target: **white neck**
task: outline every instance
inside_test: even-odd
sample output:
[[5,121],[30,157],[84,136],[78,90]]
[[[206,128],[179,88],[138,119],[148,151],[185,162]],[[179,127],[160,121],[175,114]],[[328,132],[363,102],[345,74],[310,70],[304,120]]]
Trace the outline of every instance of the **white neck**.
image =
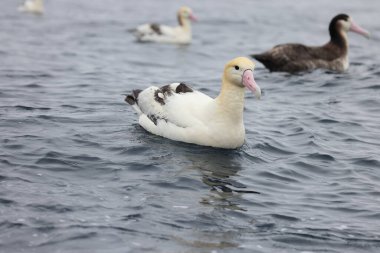
[[187,31],[191,32],[191,21],[189,19],[183,18],[180,16],[178,16],[178,21],[181,28]]
[[218,107],[218,113],[219,113],[226,118],[231,119],[232,122],[236,123],[240,123],[243,121],[244,99],[245,93],[245,89],[236,85],[232,84],[223,77],[221,91],[217,98],[215,99],[217,103]]

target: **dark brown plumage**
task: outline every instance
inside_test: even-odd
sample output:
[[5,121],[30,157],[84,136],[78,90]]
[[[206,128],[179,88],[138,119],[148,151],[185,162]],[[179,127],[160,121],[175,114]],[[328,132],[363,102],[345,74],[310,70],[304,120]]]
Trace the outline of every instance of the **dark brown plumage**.
[[126,102],[131,105],[136,104],[138,100],[138,97],[139,93],[143,90],[137,89],[132,91],[132,94],[126,96],[125,98],[125,102]]
[[[182,93],[193,92],[193,89],[184,83],[182,82],[177,85],[170,84],[166,85],[165,85],[159,88],[156,88],[154,92],[154,97],[156,102],[160,103],[161,105],[165,105],[165,98],[172,95],[174,93]],[[132,91],[132,94],[128,94],[125,98],[125,102],[131,105],[138,104],[138,97],[142,90],[138,89]]]
[[192,88],[188,86],[184,83],[181,82],[176,88],[175,91],[177,93],[182,93],[193,92],[193,89]]
[[150,26],[153,32],[154,32],[159,35],[163,34],[162,33],[161,29],[159,24],[153,23],[154,24],[150,24]]
[[315,47],[306,46],[301,44],[286,44],[278,45],[268,51],[261,54],[253,54],[252,57],[264,64],[265,67],[272,71],[280,71],[293,73],[303,71],[307,71],[320,68],[341,72],[348,68],[348,43],[346,34],[350,27],[351,21],[349,16],[345,14],[339,14],[332,19],[329,26],[330,37],[330,41],[323,46]]

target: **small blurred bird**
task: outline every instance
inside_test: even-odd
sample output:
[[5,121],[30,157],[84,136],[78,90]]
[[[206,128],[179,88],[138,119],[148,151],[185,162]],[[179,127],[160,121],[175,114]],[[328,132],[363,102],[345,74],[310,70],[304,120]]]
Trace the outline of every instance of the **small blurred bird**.
[[44,13],[44,9],[43,0],[26,0],[23,5],[18,8],[19,11],[22,12],[27,12],[39,15],[41,15]]
[[191,43],[192,36],[191,27],[191,21],[196,21],[197,19],[194,15],[192,10],[188,7],[184,6],[179,9],[177,15],[179,26],[173,27],[162,25],[155,23],[150,23],[138,26],[137,28],[129,30],[131,32],[135,35],[138,41],[143,42],[151,42],[168,43],[183,44],[187,44]]

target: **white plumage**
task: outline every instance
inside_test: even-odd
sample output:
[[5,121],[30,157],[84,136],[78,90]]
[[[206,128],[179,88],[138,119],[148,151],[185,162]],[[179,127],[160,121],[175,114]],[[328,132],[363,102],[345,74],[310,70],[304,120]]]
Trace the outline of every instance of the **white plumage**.
[[145,129],[150,132],[173,140],[202,145],[223,148],[235,148],[239,147],[244,143],[245,135],[245,131],[243,119],[244,99],[244,92],[246,87],[255,93],[256,97],[260,97],[261,91],[259,87],[255,82],[253,76],[254,63],[245,57],[239,57],[229,62],[225,67],[222,83],[222,88],[218,97],[214,99],[198,91],[194,90],[185,84],[181,83],[173,83],[160,88],[152,86],[144,90],[134,90],[132,94],[126,97],[126,102],[132,105],[139,115],[139,124]]
[[136,28],[131,30],[136,37],[138,41],[145,42],[173,43],[182,44],[187,44],[191,42],[192,36],[191,25],[191,21],[195,21],[196,19],[189,7],[183,7],[179,9],[177,14],[179,26],[175,27],[171,27],[154,23],[141,25]]
[[19,11],[23,12],[27,12],[35,14],[39,14],[40,15],[44,13],[44,9],[43,0],[26,0],[23,5],[18,8]]

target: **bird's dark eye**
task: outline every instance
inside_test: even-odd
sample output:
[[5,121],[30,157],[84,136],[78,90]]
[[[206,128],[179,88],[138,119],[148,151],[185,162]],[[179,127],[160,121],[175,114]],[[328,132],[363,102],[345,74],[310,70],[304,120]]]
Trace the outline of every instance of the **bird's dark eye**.
[[235,70],[239,70],[239,66],[236,65],[234,66]]

